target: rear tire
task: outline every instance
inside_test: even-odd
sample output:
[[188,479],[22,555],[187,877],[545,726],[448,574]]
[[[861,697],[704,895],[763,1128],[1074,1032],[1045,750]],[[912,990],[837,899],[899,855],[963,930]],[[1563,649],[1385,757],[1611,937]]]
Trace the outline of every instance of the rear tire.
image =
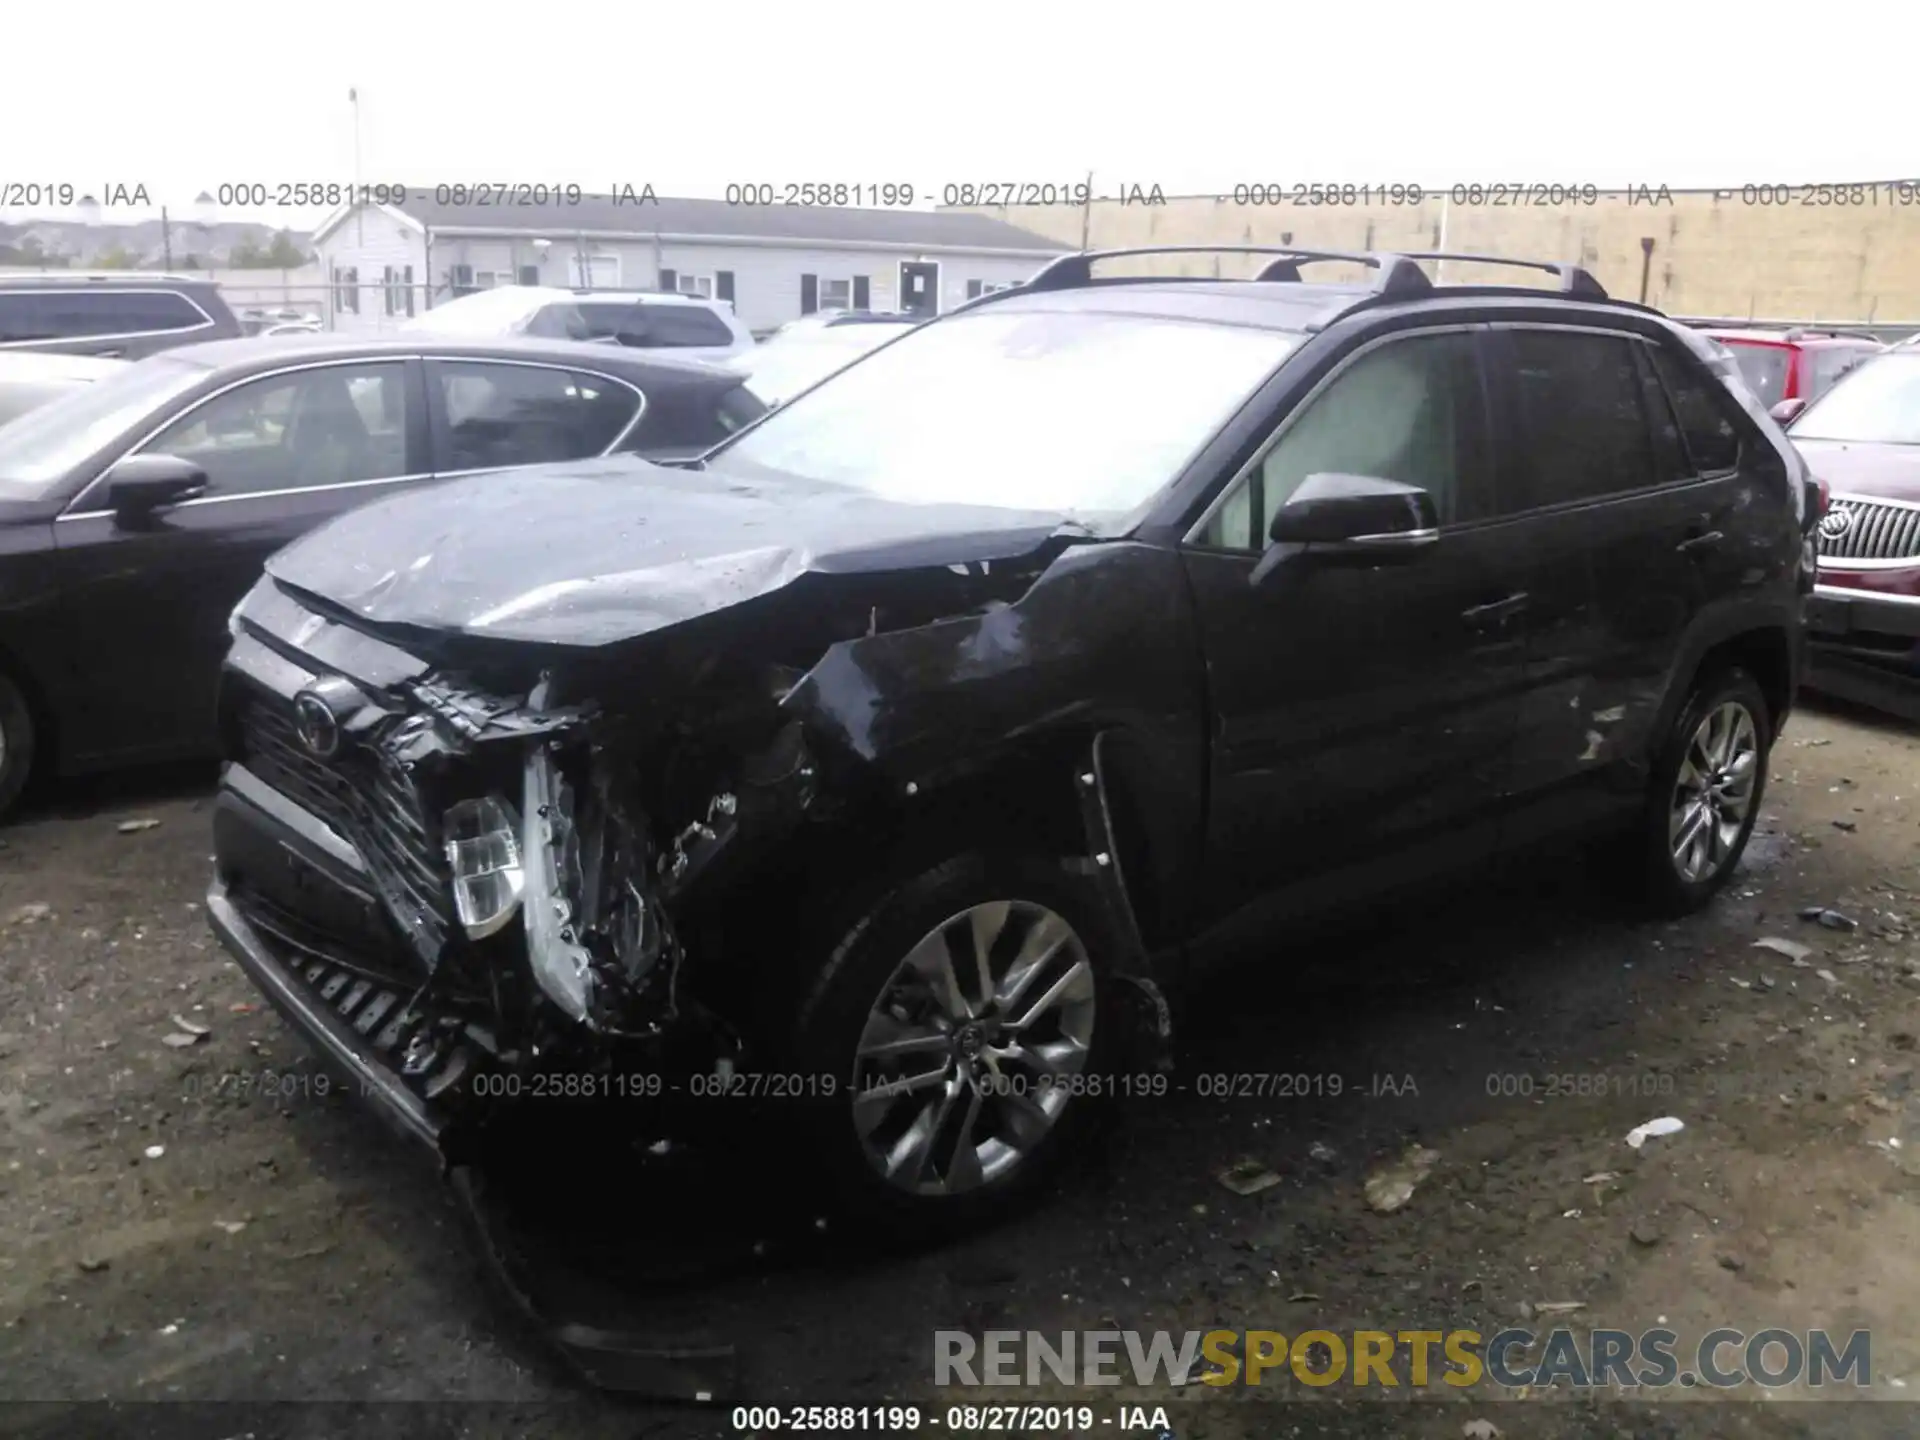
[[812,1174],[830,1207],[882,1239],[930,1238],[993,1223],[1033,1199],[1099,1126],[1110,1091],[1110,1056],[1120,1053],[1123,1011],[1112,963],[1120,945],[1097,887],[1062,860],[975,851],[954,857],[888,888],[847,926],[808,981],[790,1032],[793,1067],[823,1090],[801,1105],[796,1174]]
[[0,818],[12,810],[32,774],[36,742],[36,734],[30,709],[19,687],[5,673],[0,673]]
[[1730,666],[1703,675],[1682,707],[1655,761],[1637,841],[1642,892],[1650,909],[1661,915],[1678,916],[1700,910],[1727,881],[1742,856],[1762,804],[1772,740],[1770,711],[1760,686],[1745,670]]

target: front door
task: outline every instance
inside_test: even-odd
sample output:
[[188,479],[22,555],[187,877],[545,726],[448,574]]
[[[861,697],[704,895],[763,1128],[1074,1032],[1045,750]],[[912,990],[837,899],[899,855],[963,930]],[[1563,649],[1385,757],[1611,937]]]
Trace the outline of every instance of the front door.
[[416,361],[396,360],[313,365],[251,379],[192,404],[134,452],[173,455],[199,463],[209,477],[205,496],[162,510],[145,526],[126,528],[105,507],[104,486],[97,483],[54,524],[64,603],[75,637],[113,637],[113,644],[77,645],[68,743],[75,759],[132,758],[209,749],[214,738],[215,703],[230,611],[258,577],[268,555],[335,513],[386,494],[428,469]]
[[932,318],[939,313],[939,290],[940,268],[937,262],[901,262],[900,267],[900,310]]
[[[1524,604],[1510,551],[1492,522],[1493,456],[1480,353],[1483,331],[1468,328],[1399,334],[1355,352],[1283,424],[1263,456],[1229,488],[1191,539],[1185,558],[1201,621],[1213,727],[1208,847],[1212,908],[1219,915],[1266,893],[1317,907],[1489,854],[1520,698]],[[1421,486],[1431,493],[1442,521],[1438,541],[1402,560],[1359,566],[1302,551],[1279,562],[1260,584],[1251,583],[1272,517],[1308,474],[1367,474]]]

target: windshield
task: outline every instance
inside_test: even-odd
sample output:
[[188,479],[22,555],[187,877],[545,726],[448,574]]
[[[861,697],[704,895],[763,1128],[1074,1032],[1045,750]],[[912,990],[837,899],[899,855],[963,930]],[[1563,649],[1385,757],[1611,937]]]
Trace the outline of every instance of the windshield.
[[749,389],[770,406],[790,398],[901,334],[904,327],[884,325],[864,325],[831,328],[810,334],[802,332],[770,340],[745,357]]
[[129,365],[118,374],[75,389],[0,426],[0,495],[16,499],[32,497],[48,489],[71,469],[148,414],[209,376],[209,368],[163,355]]
[[1790,353],[1785,347],[1727,340],[1727,344],[1733,355],[1749,388],[1765,407],[1770,407],[1783,399]]
[[1803,413],[1790,428],[1791,438],[1911,445],[1920,445],[1920,353],[1883,354],[1852,371]]
[[721,452],[724,458],[865,490],[891,500],[971,504],[1113,516],[1125,516],[1170,481],[1302,339],[1284,332],[1117,314],[1022,310],[973,311],[908,334],[776,412]]

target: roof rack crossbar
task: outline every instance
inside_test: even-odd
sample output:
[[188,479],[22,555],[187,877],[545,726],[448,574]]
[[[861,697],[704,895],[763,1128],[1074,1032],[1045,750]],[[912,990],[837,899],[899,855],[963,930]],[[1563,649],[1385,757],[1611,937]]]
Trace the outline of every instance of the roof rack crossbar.
[[1403,257],[1381,252],[1314,250],[1291,246],[1199,245],[1172,245],[1071,252],[1048,263],[1020,288],[1031,292],[1083,287],[1091,284],[1093,263],[1116,258],[1172,254],[1245,254],[1277,257],[1256,277],[1262,280],[1298,280],[1300,263],[1341,262],[1362,265],[1377,272],[1371,288],[1378,294],[1402,295],[1432,288],[1429,281],[1416,265],[1403,263]]
[[1537,270],[1553,275],[1560,281],[1560,290],[1568,295],[1590,299],[1607,299],[1611,298],[1591,272],[1576,264],[1536,261],[1480,254],[1433,251],[1409,251],[1404,253],[1405,258],[1416,261],[1443,261],[1504,266]]

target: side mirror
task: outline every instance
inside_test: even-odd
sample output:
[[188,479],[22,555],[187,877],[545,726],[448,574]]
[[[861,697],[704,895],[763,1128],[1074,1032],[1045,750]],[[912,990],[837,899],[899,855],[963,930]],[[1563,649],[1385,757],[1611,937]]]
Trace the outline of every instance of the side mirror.
[[1773,405],[1768,412],[1771,418],[1783,426],[1787,425],[1805,409],[1808,402],[1805,398],[1796,397],[1782,400]]
[[1267,538],[1275,544],[1308,547],[1338,554],[1380,559],[1409,556],[1438,541],[1438,516],[1431,495],[1421,488],[1378,477],[1332,473],[1317,473],[1309,476],[1274,516]]
[[204,493],[208,484],[207,474],[200,466],[182,458],[160,454],[142,454],[124,458],[107,473],[107,501],[119,525],[130,529],[145,528],[159,510]]

